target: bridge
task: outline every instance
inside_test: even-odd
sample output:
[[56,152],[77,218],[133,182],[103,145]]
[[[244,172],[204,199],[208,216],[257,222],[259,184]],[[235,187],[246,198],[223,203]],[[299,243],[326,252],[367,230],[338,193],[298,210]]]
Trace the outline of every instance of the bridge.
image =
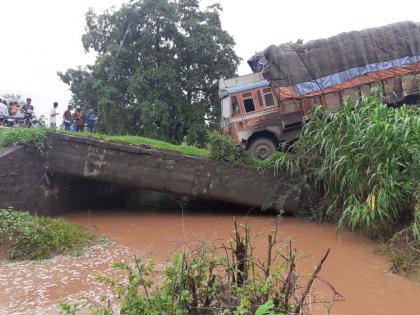
[[[162,150],[145,145],[136,146],[109,142],[73,135],[49,133],[50,148],[46,157],[40,157],[33,147],[22,146],[0,150],[0,180],[11,183],[11,187],[0,190],[1,200],[0,207],[11,206],[24,208],[33,211],[50,213],[60,211],[65,203],[69,207],[76,207],[74,199],[91,200],[93,204],[103,199],[103,192],[113,190],[121,195],[134,188],[194,197],[200,199],[215,200],[255,207],[262,207],[273,195],[286,194],[290,189],[289,183],[271,174],[262,174],[254,168],[243,165],[238,165],[203,157],[190,156],[175,152]],[[14,187],[12,193],[21,197],[11,197],[10,191]],[[25,203],[25,199],[32,199],[29,203]]]

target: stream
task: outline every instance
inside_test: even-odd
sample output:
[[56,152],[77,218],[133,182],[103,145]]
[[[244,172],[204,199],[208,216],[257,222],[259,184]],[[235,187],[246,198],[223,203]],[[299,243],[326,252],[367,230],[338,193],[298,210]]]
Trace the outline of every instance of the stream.
[[[108,238],[113,241],[96,245],[80,257],[56,257],[52,259],[38,262],[12,262],[0,261],[0,314],[59,314],[58,303],[63,300],[72,302],[79,300],[81,295],[94,298],[103,294],[110,295],[109,290],[94,279],[97,274],[112,274],[110,263],[117,261],[131,261],[134,254],[141,256],[152,257],[159,263],[165,263],[174,251],[196,240],[214,240],[229,239],[232,231],[234,215],[239,222],[249,224],[252,233],[267,232],[273,229],[278,218],[271,215],[250,215],[245,217],[243,213],[227,212],[206,213],[163,211],[130,211],[118,209],[109,210],[75,211],[59,215],[72,222],[81,225],[97,235]],[[414,315],[420,314],[420,285],[401,276],[388,272],[389,262],[384,258],[374,254],[375,244],[368,239],[346,232],[338,235],[335,225],[308,223],[300,219],[287,217],[280,220],[280,237],[293,240],[294,246],[305,256],[298,264],[298,273],[310,273],[328,248],[332,248],[320,274],[323,279],[327,279],[344,296],[345,301],[337,302],[332,309],[332,314],[370,314],[393,315],[397,314]],[[266,251],[266,236],[255,237],[254,244],[262,256]]]

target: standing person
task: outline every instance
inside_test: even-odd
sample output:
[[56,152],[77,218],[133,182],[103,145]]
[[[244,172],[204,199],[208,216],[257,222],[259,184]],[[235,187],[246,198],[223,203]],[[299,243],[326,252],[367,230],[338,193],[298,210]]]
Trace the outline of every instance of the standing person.
[[94,115],[93,109],[89,109],[88,115],[86,117],[87,127],[89,132],[94,132],[95,127],[94,124],[96,119],[95,114]]
[[71,124],[72,120],[72,115],[71,110],[72,106],[70,105],[68,105],[68,107],[66,111],[64,113],[63,118],[65,130],[69,131],[70,129]]
[[84,113],[79,105],[75,107],[77,108],[73,114],[73,119],[75,123],[76,127],[76,131],[81,132],[83,132],[85,121],[85,117]]
[[57,127],[57,121],[56,121],[58,113],[57,112],[58,102],[54,102],[53,104],[53,108],[50,113],[50,128],[52,129],[56,129]]
[[26,104],[22,106],[24,107],[22,107],[26,112],[29,109],[33,111],[34,109],[34,108],[32,104],[32,100],[31,98],[27,98],[26,100]]

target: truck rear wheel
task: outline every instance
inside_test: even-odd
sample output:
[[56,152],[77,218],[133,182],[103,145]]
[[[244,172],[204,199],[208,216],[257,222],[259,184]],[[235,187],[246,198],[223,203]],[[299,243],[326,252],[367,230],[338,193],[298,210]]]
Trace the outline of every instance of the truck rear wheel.
[[251,155],[255,158],[259,160],[263,160],[267,158],[276,151],[276,145],[271,139],[267,138],[258,138],[254,140],[253,140],[249,147],[249,151]]

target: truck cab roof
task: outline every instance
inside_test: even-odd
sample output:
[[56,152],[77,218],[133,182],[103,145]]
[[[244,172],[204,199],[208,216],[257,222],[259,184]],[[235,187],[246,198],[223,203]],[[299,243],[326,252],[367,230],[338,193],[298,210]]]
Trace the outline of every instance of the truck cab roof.
[[229,79],[221,79],[219,83],[219,98],[223,98],[231,94],[253,89],[270,85],[270,82],[264,78],[262,73],[253,73]]

